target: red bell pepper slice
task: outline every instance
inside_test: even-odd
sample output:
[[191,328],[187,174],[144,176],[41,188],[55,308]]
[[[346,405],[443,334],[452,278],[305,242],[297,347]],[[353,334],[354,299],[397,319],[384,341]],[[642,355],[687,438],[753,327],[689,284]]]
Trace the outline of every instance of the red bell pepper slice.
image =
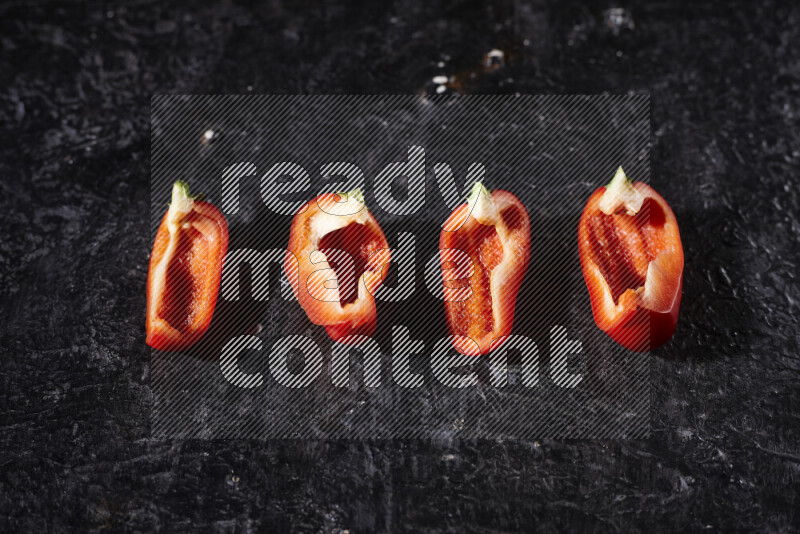
[[370,337],[374,334],[377,323],[377,309],[373,294],[384,281],[390,258],[390,251],[383,231],[375,218],[369,211],[359,190],[346,193],[332,193],[319,196],[300,209],[293,218],[284,268],[295,295],[311,322],[325,327],[328,334],[334,341],[357,342],[363,338],[344,339],[356,335]]
[[194,344],[204,335],[210,324],[218,295],[224,258],[227,251],[229,237],[227,223],[221,212],[211,204],[190,196],[187,184],[179,181],[173,185],[171,204],[158,229],[150,258],[147,285],[147,300],[146,343],[156,349],[170,351],[186,349]]
[[[517,295],[529,263],[531,242],[529,217],[526,208],[518,198],[508,191],[496,190],[490,194],[482,184],[475,183],[466,203],[456,208],[444,223],[439,242],[441,267],[445,284],[445,307],[447,320],[454,347],[463,354],[470,355],[486,354],[499,347],[512,329]],[[447,271],[453,271],[453,260],[443,251],[460,251],[471,258],[472,276],[451,276],[449,280]],[[467,298],[460,297],[468,287]]]
[[579,254],[596,324],[619,344],[633,351],[642,352],[657,348],[670,339],[676,327],[681,298],[684,257],[677,221],[669,205],[654,189],[642,182],[631,183],[620,166],[609,186],[597,188],[589,199],[582,214],[578,229]]

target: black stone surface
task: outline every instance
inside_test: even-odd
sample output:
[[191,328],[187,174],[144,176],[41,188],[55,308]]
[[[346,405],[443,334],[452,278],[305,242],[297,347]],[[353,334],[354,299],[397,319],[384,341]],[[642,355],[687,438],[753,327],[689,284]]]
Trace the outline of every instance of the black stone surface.
[[[213,531],[468,531],[643,530],[792,531],[800,527],[800,358],[798,261],[800,128],[800,8],[792,2],[631,3],[609,13],[610,4],[518,2],[485,7],[478,2],[377,3],[203,2],[190,10],[148,2],[15,2],[0,5],[0,480],[0,531],[124,530]],[[672,205],[681,226],[686,262],[681,322],[673,340],[654,354],[652,438],[644,441],[498,442],[477,441],[317,442],[157,442],[149,439],[149,352],[143,341],[148,240],[149,102],[153,93],[411,93],[430,89],[428,81],[442,70],[459,75],[458,90],[470,93],[551,93],[648,92],[652,94],[653,182]],[[506,51],[506,64],[489,72],[480,66],[483,55],[494,47]]]

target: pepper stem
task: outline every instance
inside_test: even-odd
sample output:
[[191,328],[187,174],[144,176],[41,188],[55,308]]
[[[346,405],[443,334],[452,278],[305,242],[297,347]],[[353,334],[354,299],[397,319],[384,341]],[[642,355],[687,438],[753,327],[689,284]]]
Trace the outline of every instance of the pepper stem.
[[172,195],[169,211],[168,219],[170,223],[178,223],[187,215],[192,211],[195,199],[190,194],[188,184],[182,181],[176,181],[173,186]]
[[492,199],[491,193],[487,189],[482,183],[476,182],[473,186],[467,198],[467,203],[469,206],[469,214],[483,224],[491,224],[495,221],[497,214],[497,209]]
[[470,192],[467,198],[467,203],[470,204],[477,200],[479,195],[489,195],[489,192],[484,185],[480,182],[475,182],[472,187]]
[[607,215],[612,215],[620,209],[624,207],[628,215],[634,215],[640,211],[644,201],[644,197],[634,186],[632,182],[626,175],[621,165],[617,170],[611,182],[606,186],[606,190],[599,202],[598,206],[601,212]]
[[348,192],[337,191],[335,194],[341,198],[347,198],[346,202],[348,202],[352,199],[360,203],[365,204],[365,200],[362,191],[358,188],[355,189]]

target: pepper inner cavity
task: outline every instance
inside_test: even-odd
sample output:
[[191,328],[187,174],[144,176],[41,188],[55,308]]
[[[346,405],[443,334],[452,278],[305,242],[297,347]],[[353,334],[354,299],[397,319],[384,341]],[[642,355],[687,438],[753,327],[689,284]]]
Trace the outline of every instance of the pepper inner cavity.
[[460,250],[469,255],[473,263],[474,273],[468,282],[472,291],[471,297],[463,301],[452,302],[448,309],[455,334],[478,338],[494,330],[493,303],[491,292],[491,272],[503,260],[503,248],[494,226],[482,225],[477,222],[473,225],[467,224],[457,231],[451,248]]
[[184,229],[178,233],[178,243],[174,257],[167,267],[164,296],[158,315],[176,330],[183,332],[194,322],[198,312],[195,304],[198,300],[197,295],[203,291],[204,279],[194,273],[205,273],[204,263],[206,255],[207,244],[204,239],[197,239],[199,233],[193,229]]
[[629,289],[638,289],[645,285],[648,266],[665,247],[661,230],[665,221],[665,214],[654,200],[647,198],[637,215],[628,215],[623,210],[608,216],[599,211],[590,218],[589,223],[593,259],[610,288],[613,300],[617,305],[621,295]]
[[319,244],[319,249],[326,257],[329,264],[335,273],[342,307],[357,300],[358,293],[357,282],[366,270],[367,261],[372,253],[382,248],[379,236],[366,225],[352,223],[345,227],[334,231],[322,237]]

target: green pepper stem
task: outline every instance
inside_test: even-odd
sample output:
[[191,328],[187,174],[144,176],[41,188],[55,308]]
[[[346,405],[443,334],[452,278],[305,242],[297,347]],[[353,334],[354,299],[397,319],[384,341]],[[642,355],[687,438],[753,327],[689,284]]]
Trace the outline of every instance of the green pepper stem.
[[498,218],[497,208],[494,203],[492,196],[488,189],[481,182],[476,182],[473,186],[467,199],[467,203],[470,211],[469,214],[482,224],[494,224]]
[[644,196],[634,187],[633,183],[626,175],[621,165],[617,170],[611,182],[606,186],[606,190],[601,198],[598,206],[601,212],[607,215],[617,212],[620,208],[624,208],[629,215],[634,215],[639,212],[644,201]]
[[365,200],[362,191],[358,188],[347,192],[337,191],[336,194],[341,198],[346,198],[348,202],[351,198],[355,200],[360,203],[365,204]]
[[467,204],[472,204],[478,199],[479,195],[489,195],[489,192],[484,185],[480,182],[475,182],[472,187],[470,192],[466,200]]
[[168,219],[170,223],[179,223],[187,215],[192,211],[194,204],[194,199],[190,194],[188,183],[181,181],[176,181],[173,185],[171,203],[170,203]]

